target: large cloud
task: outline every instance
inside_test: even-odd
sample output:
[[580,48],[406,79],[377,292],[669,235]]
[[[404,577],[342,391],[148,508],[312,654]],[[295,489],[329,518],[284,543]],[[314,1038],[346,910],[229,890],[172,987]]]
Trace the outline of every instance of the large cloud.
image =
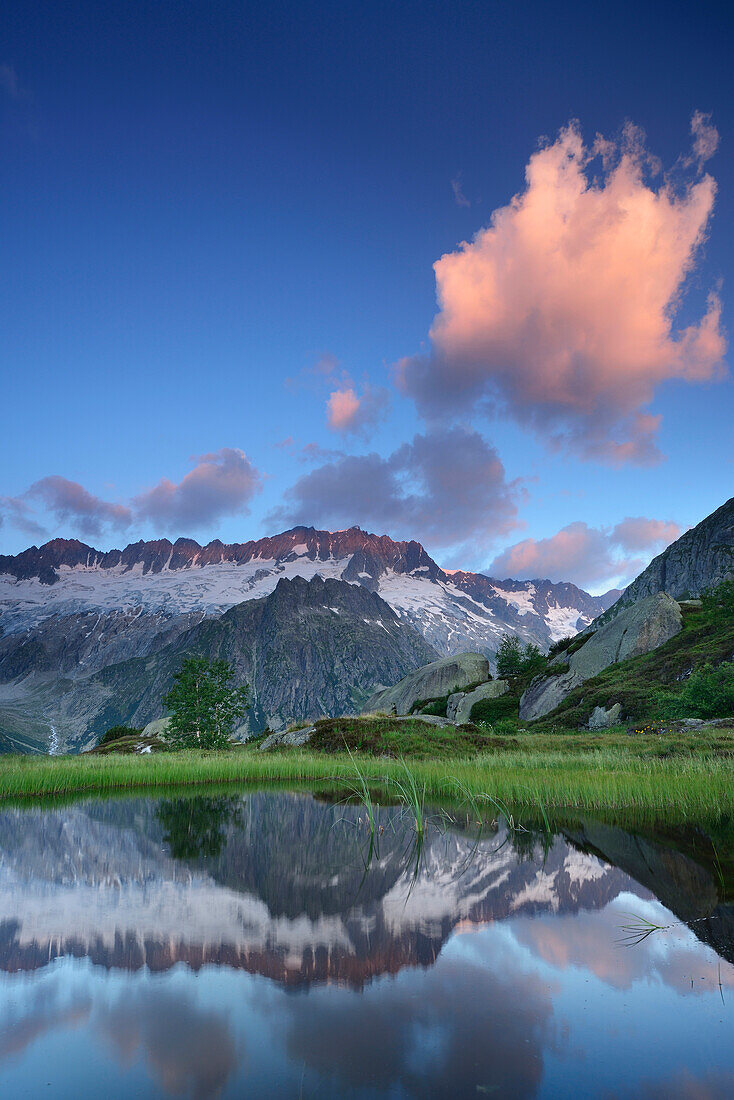
[[104,526],[109,525],[118,528],[126,528],[133,518],[130,508],[125,505],[105,501],[91,493],[78,483],[57,475],[50,475],[34,483],[24,494],[26,498],[39,500],[47,510],[53,514],[59,523],[71,523],[84,535],[98,535]]
[[565,445],[581,455],[611,462],[651,462],[660,457],[655,438],[661,418],[646,411],[659,385],[670,379],[701,383],[721,375],[725,345],[718,295],[710,293],[703,317],[691,324],[675,327],[683,286],[696,261],[713,208],[716,183],[700,166],[715,150],[718,137],[707,116],[697,113],[692,120],[693,154],[677,166],[677,174],[690,177],[676,185],[666,178],[653,187],[656,166],[645,150],[642,132],[628,125],[617,144],[598,138],[591,149],[585,146],[577,124],[571,122],[553,142],[537,150],[526,167],[526,189],[493,214],[489,226],[434,265],[440,310],[431,329],[431,353],[400,361],[395,375],[399,386],[430,419],[476,409],[477,403],[500,405],[555,446]]
[[506,482],[504,468],[494,448],[476,432],[456,427],[413,437],[385,459],[375,453],[359,456],[341,455],[302,476],[285,495],[284,504],[269,515],[274,524],[304,524],[340,528],[358,522],[381,532],[429,541],[441,546],[452,546],[478,539],[491,540],[517,525],[517,487]]
[[628,517],[615,526],[608,528],[594,528],[583,522],[570,523],[552,536],[541,539],[528,538],[509,547],[496,557],[487,570],[494,576],[521,579],[547,578],[553,581],[570,580],[579,585],[597,586],[616,581],[627,583],[648,564],[650,558],[682,533],[675,523],[639,517]]
[[200,456],[195,467],[177,484],[163,477],[157,485],[136,497],[133,503],[138,517],[152,521],[162,528],[181,530],[196,528],[232,513],[248,514],[250,500],[262,488],[262,476],[242,450],[226,447],[216,452]]

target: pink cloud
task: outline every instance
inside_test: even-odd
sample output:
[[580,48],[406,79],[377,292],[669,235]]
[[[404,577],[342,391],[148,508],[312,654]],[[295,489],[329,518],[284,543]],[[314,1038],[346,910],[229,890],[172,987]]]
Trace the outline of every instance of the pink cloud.
[[[598,138],[591,149],[585,146],[577,123],[570,124],[528,160],[525,190],[492,214],[491,225],[434,264],[439,310],[431,329],[432,353],[402,360],[396,367],[396,383],[430,418],[477,409],[477,404],[499,404],[554,445],[612,463],[656,461],[660,456],[655,439],[661,418],[646,411],[659,384],[674,379],[696,384],[722,376],[725,345],[719,297],[711,292],[701,319],[677,330],[674,325],[686,278],[692,271],[712,213],[716,188],[713,178],[699,171],[680,188],[663,179],[656,188],[649,180],[657,166],[647,152],[640,131],[629,125],[617,143]],[[705,115],[693,118],[694,152],[699,164],[714,152],[718,136]]]
[[388,402],[387,391],[383,388],[373,388],[365,382],[362,393],[358,393],[350,378],[345,375],[343,385],[331,393],[327,401],[327,424],[330,429],[341,434],[366,435],[379,421],[386,411]]
[[691,133],[693,137],[693,154],[700,165],[712,157],[718,148],[719,140],[719,134],[711,122],[711,115],[696,111],[691,120]]
[[610,529],[591,527],[583,522],[572,522],[550,537],[539,539],[527,538],[507,548],[494,559],[487,570],[494,576],[521,579],[547,578],[553,581],[570,580],[579,585],[603,586],[620,581],[626,584],[647,565],[650,559],[680,534],[680,528],[675,523],[640,517],[629,517]]
[[672,521],[664,521],[639,517],[628,517],[615,526],[612,532],[613,541],[627,550],[632,551],[646,549],[659,544],[665,546],[678,538],[682,532],[680,527]]
[[360,399],[355,392],[354,388],[349,388],[332,392],[327,401],[327,420],[329,428],[335,431],[342,432],[350,430],[357,419],[361,404]]

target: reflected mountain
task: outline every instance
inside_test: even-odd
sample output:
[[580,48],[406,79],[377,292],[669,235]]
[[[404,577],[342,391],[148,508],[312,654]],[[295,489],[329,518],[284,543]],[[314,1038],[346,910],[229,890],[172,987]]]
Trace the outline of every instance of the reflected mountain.
[[85,957],[107,969],[165,971],[179,962],[195,970],[212,963],[260,974],[291,988],[333,981],[359,988],[376,976],[418,966],[431,967],[454,930],[512,918],[597,912],[623,893],[660,901],[725,958],[731,959],[734,909],[721,898],[721,886],[707,862],[670,844],[590,822],[578,823],[544,842],[531,832],[509,833],[502,824],[478,839],[461,819],[436,821],[428,830],[416,875],[414,864],[414,829],[398,808],[382,808],[379,851],[367,862],[369,836],[359,806],[327,804],[307,795],[263,792],[241,796],[118,800],[82,803],[54,810],[6,810],[0,813],[0,968],[7,971],[40,969],[59,956]]

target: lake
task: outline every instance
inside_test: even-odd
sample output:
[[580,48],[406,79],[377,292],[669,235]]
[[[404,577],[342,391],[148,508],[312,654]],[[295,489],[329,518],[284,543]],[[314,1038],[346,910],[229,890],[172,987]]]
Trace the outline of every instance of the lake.
[[481,829],[464,811],[432,814],[421,847],[413,823],[399,807],[382,807],[378,835],[371,836],[364,809],[297,792],[227,792],[210,796],[92,800],[53,807],[0,810],[0,1094],[4,1097],[560,1097],[730,1097],[734,1095],[734,832],[728,823],[671,830],[614,825],[580,817],[544,829],[488,820]]

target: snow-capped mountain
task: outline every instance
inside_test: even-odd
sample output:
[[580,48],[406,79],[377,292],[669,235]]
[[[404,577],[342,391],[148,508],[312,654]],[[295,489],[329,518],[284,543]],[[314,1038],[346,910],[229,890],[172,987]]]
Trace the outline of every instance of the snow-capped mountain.
[[299,526],[280,535],[240,544],[224,544],[217,540],[203,546],[190,539],[138,542],[120,550],[101,552],[78,541],[57,539],[14,556],[0,556],[0,625],[5,636],[49,631],[56,633],[60,620],[66,621],[66,638],[79,635],[73,660],[91,668],[108,664],[110,644],[119,660],[127,638],[126,657],[145,652],[153,636],[223,612],[238,603],[270,594],[280,578],[315,577],[342,579],[377,593],[443,655],[472,649],[493,655],[503,634],[510,632],[545,648],[553,640],[580,630],[616,600],[617,592],[596,598],[567,582],[495,580],[480,573],[442,570],[417,541],[401,542],[364,532],[358,527],[332,533]]
[[[435,657],[470,650],[483,652],[492,660],[504,633],[512,633],[545,649],[552,640],[583,628],[612,602],[616,594],[594,598],[573,585],[491,579],[479,573],[442,570],[421,545],[369,534],[356,527],[334,533],[299,527],[271,538],[228,546],[216,540],[203,547],[192,540],[141,542],[104,553],[75,540],[55,540],[12,557],[0,557],[0,751],[39,751],[79,749],[111,723],[132,718],[118,714],[113,699],[135,680],[130,659],[178,652],[178,645],[189,645],[198,628],[251,605],[259,613],[237,619],[260,625],[241,638],[238,656],[278,644],[285,629],[295,633],[280,656],[297,651],[304,668],[334,668],[325,652],[339,640],[313,628],[307,636],[298,626],[300,611],[289,608],[287,623],[279,618],[288,585],[306,580],[309,623],[336,622],[358,656],[351,665],[360,674],[344,688],[365,693],[392,671],[395,678]],[[273,684],[254,683],[248,671],[248,680],[264,706],[251,712],[253,718],[273,719]],[[325,672],[311,686],[322,701],[315,713],[339,706]],[[342,589],[343,616],[335,615],[329,585]],[[363,611],[357,595],[369,596],[376,606]],[[282,598],[274,598],[280,581]]]

